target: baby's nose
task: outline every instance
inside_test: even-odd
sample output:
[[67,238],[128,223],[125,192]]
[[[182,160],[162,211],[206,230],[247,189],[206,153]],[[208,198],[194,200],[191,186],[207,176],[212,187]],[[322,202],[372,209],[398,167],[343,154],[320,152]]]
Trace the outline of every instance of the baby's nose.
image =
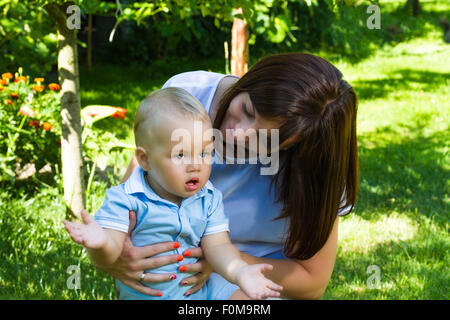
[[197,159],[195,160],[194,160],[189,164],[187,164],[186,168],[187,172],[189,172],[200,171],[201,165],[202,164],[198,161],[202,161]]

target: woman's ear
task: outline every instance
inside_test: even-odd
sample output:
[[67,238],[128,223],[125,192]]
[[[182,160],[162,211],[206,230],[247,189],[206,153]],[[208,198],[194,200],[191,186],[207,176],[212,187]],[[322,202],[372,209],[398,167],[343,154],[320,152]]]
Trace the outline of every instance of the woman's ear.
[[137,147],[135,152],[135,156],[137,161],[144,171],[149,171],[150,169],[150,165],[148,155],[146,150],[142,147]]

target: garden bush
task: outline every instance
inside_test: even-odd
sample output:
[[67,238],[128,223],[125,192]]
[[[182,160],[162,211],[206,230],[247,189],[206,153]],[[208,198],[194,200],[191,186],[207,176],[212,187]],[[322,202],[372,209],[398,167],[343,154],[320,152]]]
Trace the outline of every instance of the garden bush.
[[60,108],[59,95],[60,85],[56,83],[45,84],[45,79],[41,77],[32,79],[24,75],[21,67],[14,75],[9,72],[3,73],[0,88],[0,177],[0,181],[12,181],[25,170],[32,170],[30,164],[36,172],[48,165],[53,168],[59,164],[59,149],[61,132],[59,112]]
[[57,62],[57,35],[52,22],[43,8],[38,5],[28,6],[20,0],[0,1],[1,8],[0,13],[0,70],[15,70],[19,66],[26,66],[30,74],[37,76],[43,72],[49,72]]
[[[0,182],[10,184],[18,179],[22,180],[33,176],[42,169],[53,176],[58,174],[60,165],[61,129],[60,108],[60,85],[56,83],[45,84],[45,79],[41,77],[32,79],[22,73],[24,69],[20,68],[14,75],[10,72],[2,73],[0,88]],[[127,112],[126,108],[107,106],[88,106],[81,110],[82,122],[82,140],[85,165],[89,166],[89,188],[97,165],[106,159],[114,148],[131,148],[132,146],[119,142],[114,133],[93,125],[100,120],[110,117],[118,119],[125,119]]]

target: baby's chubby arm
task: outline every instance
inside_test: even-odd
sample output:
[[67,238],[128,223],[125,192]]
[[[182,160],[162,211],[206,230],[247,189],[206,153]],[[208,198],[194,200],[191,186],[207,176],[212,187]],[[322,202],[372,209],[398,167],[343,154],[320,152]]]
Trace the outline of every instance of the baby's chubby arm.
[[70,236],[73,241],[84,246],[87,250],[92,262],[95,264],[106,265],[114,263],[118,258],[122,251],[126,233],[110,229],[103,229],[85,210],[81,210],[81,214],[84,224],[81,224],[67,221],[63,221],[65,227]]
[[241,259],[239,250],[231,243],[227,232],[220,232],[204,236],[201,241],[201,246],[206,259],[213,267],[214,271],[223,276],[227,280],[240,286],[243,291],[252,299],[263,299],[269,297],[279,297],[282,287],[265,278],[262,272],[272,270],[272,265],[268,264],[262,264],[248,265],[245,261]]

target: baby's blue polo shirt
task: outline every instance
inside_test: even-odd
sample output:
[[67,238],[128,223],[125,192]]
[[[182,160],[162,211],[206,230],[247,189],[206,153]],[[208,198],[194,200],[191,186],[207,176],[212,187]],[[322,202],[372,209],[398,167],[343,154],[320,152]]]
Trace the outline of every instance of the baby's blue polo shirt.
[[[104,228],[120,231],[127,233],[129,226],[129,211],[134,210],[137,215],[137,223],[131,235],[131,240],[135,246],[145,246],[151,244],[169,241],[176,241],[181,244],[178,249],[160,254],[167,255],[176,252],[181,254],[187,249],[199,246],[202,236],[219,232],[228,231],[228,220],[224,214],[222,198],[222,193],[208,181],[203,188],[193,196],[183,199],[179,206],[158,196],[147,184],[144,177],[144,171],[139,165],[126,182],[107,190],[105,199],[101,207],[95,215],[94,219]],[[181,280],[191,275],[186,272],[180,273],[178,269],[181,264],[195,263],[197,259],[185,257],[181,262],[145,271],[153,273],[172,273],[177,275],[177,279],[165,282],[148,284],[148,287],[163,291],[163,297],[154,297],[142,294],[126,286],[116,279],[116,285],[122,299],[207,299],[207,290],[206,286],[197,292],[187,297],[183,295],[190,286],[180,286]]]

